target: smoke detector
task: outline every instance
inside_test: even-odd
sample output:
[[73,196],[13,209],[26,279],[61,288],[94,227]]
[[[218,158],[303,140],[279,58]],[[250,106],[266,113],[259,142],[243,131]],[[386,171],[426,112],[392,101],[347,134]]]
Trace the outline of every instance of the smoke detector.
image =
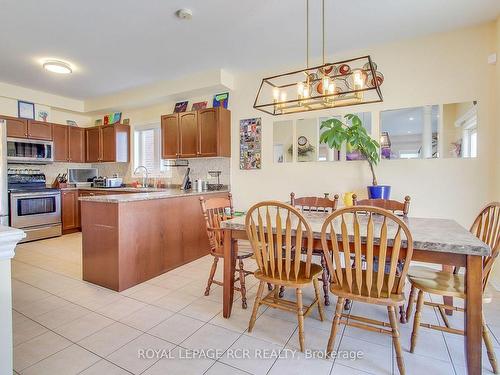
[[179,9],[176,13],[177,17],[184,20],[190,20],[192,17],[192,12],[190,9],[182,8],[184,9]]

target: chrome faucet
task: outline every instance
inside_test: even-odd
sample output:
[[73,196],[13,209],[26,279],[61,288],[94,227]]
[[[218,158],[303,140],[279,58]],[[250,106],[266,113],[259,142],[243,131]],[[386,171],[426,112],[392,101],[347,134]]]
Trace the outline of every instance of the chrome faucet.
[[145,175],[143,172],[143,174],[142,181],[143,179],[142,185],[143,187],[147,187],[148,175],[149,174],[147,168],[145,166],[141,165],[134,170],[134,174],[136,174],[139,169],[143,169],[145,173]]

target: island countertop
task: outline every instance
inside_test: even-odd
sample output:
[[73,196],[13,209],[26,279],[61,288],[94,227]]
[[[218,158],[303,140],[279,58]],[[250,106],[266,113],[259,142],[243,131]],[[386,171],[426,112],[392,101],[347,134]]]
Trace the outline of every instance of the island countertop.
[[[140,201],[161,199],[191,196],[201,196],[222,193],[226,193],[230,191],[228,186],[224,186],[221,190],[205,191],[200,192],[196,190],[192,190],[184,191],[177,188],[150,189],[146,191],[140,191],[136,193],[120,194],[97,195],[93,196],[85,196],[79,197],[79,201],[112,203],[120,203]],[[126,190],[125,189],[119,190],[115,191],[132,191],[130,188]]]

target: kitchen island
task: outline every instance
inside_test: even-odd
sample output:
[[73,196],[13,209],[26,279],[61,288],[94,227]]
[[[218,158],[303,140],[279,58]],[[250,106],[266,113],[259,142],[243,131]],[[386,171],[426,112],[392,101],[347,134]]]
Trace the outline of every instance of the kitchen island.
[[209,244],[199,200],[200,196],[214,197],[227,195],[228,190],[199,192],[193,191],[182,191],[178,189],[163,189],[157,191],[125,194],[103,195],[80,197],[81,209],[81,220],[83,243],[83,280],[117,291],[122,291],[182,265],[197,259],[209,253]]

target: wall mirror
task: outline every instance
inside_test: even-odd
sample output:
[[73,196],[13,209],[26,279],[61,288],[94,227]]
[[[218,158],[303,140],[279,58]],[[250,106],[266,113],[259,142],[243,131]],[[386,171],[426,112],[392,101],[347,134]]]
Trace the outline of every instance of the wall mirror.
[[427,105],[425,106],[392,110],[388,110],[380,112],[380,135],[381,157],[384,159],[392,159],[439,158],[439,153],[438,149],[439,131],[439,105]]
[[[318,158],[318,146],[319,142],[318,123],[318,118],[311,118],[309,119],[300,119],[296,121],[296,138],[295,142],[296,158],[297,162],[307,162],[316,161]],[[287,151],[293,153],[291,148]]]
[[290,120],[286,121],[278,121],[273,123],[273,159],[275,163],[287,163],[293,161],[293,121]]
[[460,158],[477,157],[477,129],[478,125],[477,116],[477,100],[468,102],[444,104],[442,112],[443,116],[442,140],[443,144],[443,157],[448,158]]
[[[318,161],[340,161],[340,150],[330,149],[326,143],[322,143],[318,145]],[[320,129],[323,122],[328,120],[332,118],[336,118],[342,120],[341,116],[333,116],[329,117],[320,117],[318,122],[318,126],[319,136],[326,130],[327,129]],[[320,138],[318,136],[318,143]]]

